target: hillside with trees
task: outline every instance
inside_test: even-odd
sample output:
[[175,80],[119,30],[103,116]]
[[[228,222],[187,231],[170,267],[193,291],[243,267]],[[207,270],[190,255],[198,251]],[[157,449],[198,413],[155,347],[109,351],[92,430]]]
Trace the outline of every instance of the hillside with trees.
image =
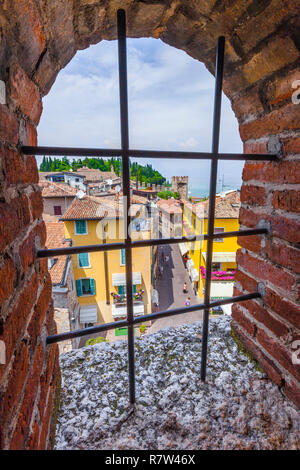
[[[74,172],[83,167],[87,167],[93,169],[98,169],[101,171],[110,171],[113,166],[116,175],[121,176],[122,172],[121,158],[112,157],[107,159],[101,158],[94,158],[74,159],[70,160],[66,157],[58,158],[53,158],[44,156],[39,168],[39,172],[51,172],[74,171]],[[152,164],[142,165],[136,162],[130,162],[130,171],[131,179],[135,180],[137,176],[140,183],[151,184],[166,184],[166,178],[161,175],[157,170],[153,169]]]

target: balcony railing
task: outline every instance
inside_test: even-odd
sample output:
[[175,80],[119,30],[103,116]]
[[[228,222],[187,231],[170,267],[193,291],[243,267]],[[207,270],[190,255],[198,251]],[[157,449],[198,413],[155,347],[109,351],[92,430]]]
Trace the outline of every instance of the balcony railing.
[[[88,335],[121,327],[128,327],[128,355],[129,395],[131,403],[135,403],[135,370],[134,347],[134,324],[189,312],[204,310],[203,323],[201,365],[201,379],[205,380],[206,374],[209,312],[212,307],[262,297],[259,287],[255,292],[223,300],[211,301],[210,297],[212,262],[213,240],[220,237],[220,233],[214,233],[214,218],[218,160],[265,160],[272,161],[277,159],[277,155],[265,154],[229,154],[219,153],[219,138],[225,40],[223,36],[218,39],[216,58],[216,72],[213,129],[212,146],[212,152],[191,152],[140,150],[129,149],[128,114],[127,78],[126,31],[125,10],[117,11],[120,101],[121,135],[121,149],[99,149],[52,147],[22,147],[23,153],[28,155],[77,156],[109,157],[113,156],[122,157],[122,167],[123,193],[128,204],[127,210],[124,202],[124,210],[127,233],[130,225],[130,168],[129,157],[142,158],[195,159],[211,159],[208,225],[208,233],[204,235],[197,235],[189,237],[142,240],[132,240],[128,235],[123,242],[91,245],[86,246],[38,250],[38,257],[43,258],[71,254],[125,249],[126,272],[127,310],[127,319],[70,332],[47,337],[47,344],[51,344],[68,339]],[[134,318],[132,287],[132,249],[136,247],[155,246],[194,241],[207,240],[207,246],[205,290],[204,303],[191,306],[162,311]],[[257,228],[224,233],[221,238],[255,235],[269,235],[269,229],[263,221]]]

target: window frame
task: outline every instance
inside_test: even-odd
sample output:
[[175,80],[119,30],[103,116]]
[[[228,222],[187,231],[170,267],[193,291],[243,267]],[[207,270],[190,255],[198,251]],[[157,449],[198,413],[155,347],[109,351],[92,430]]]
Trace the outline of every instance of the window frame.
[[[87,235],[88,233],[88,225],[87,220],[83,219],[78,219],[80,220],[75,220],[74,223],[74,234],[77,235]],[[80,221],[83,222],[85,222],[85,229],[86,229],[85,233],[78,233],[77,231],[77,227],[76,223]]]
[[78,296],[77,287],[76,285],[76,291],[77,297],[92,297],[96,295],[96,282],[94,278],[90,277],[86,277],[82,278],[76,279],[76,282],[79,281],[81,282],[81,290],[83,293],[82,282],[84,280],[89,280],[93,279],[94,281],[95,289],[95,293],[93,294],[83,294],[82,292],[82,295]]
[[[90,253],[88,252],[84,252],[86,253],[78,253],[77,256],[77,268],[80,269],[91,268],[90,257]],[[90,263],[86,266],[80,266],[80,262],[79,259],[80,255],[82,255],[83,254],[88,255],[88,263]]]

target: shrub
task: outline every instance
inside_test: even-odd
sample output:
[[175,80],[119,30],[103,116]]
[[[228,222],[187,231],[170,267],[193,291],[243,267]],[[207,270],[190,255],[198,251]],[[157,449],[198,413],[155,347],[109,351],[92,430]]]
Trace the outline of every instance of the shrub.
[[103,342],[106,342],[107,341],[104,337],[100,336],[96,338],[91,338],[86,341],[85,346],[88,346]]

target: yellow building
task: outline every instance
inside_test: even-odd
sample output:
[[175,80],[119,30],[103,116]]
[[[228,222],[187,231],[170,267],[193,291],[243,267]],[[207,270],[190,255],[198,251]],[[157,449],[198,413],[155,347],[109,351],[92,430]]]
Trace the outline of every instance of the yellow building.
[[[72,255],[77,294],[80,307],[80,322],[82,327],[103,323],[126,318],[127,312],[126,307],[125,250],[112,250],[107,252],[95,252]],[[71,206],[61,219],[64,223],[65,229],[65,237],[72,240],[72,246],[91,245],[124,241],[124,227],[123,208],[112,198],[99,198],[86,196],[81,199],[75,198]],[[134,316],[151,313],[151,268],[153,257],[153,247],[142,247],[132,249],[132,261],[134,304]],[[143,205],[131,205],[131,236],[133,240],[150,238],[151,228],[149,220],[143,218]]]
[[[222,238],[220,235],[220,239],[215,239],[213,246],[211,297],[212,299],[227,298],[233,296],[233,289],[234,275],[236,267],[236,252],[239,247],[236,238]],[[186,258],[186,265],[189,271],[190,277],[194,284],[194,288],[200,298],[204,298],[204,291],[206,267],[206,261],[207,241],[196,241],[180,245],[181,254]],[[215,223],[214,232],[221,232],[235,231],[239,230],[239,224],[238,219],[239,215],[240,201],[239,195],[237,191],[232,191],[222,196],[216,196],[215,219]],[[194,234],[198,235],[207,233],[208,225],[208,200],[192,204],[186,200],[184,204],[183,229],[183,235],[187,236]]]

